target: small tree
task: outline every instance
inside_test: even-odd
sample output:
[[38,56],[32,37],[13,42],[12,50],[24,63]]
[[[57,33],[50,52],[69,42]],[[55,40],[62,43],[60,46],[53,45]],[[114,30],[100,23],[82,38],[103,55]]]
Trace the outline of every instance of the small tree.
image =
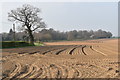
[[10,10],[12,11],[8,13],[8,20],[13,21],[14,21],[20,24],[21,25],[20,29],[21,27],[21,30],[27,31],[27,32],[29,35],[30,39],[30,43],[34,44],[34,39],[33,32],[41,28],[45,28],[46,26],[44,22],[43,23],[42,18],[39,17],[40,9],[27,4],[23,5],[22,7],[18,8],[15,10]]

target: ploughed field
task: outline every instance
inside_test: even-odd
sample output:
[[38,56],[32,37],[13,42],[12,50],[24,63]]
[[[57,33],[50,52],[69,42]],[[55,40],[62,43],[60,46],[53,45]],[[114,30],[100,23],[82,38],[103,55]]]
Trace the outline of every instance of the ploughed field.
[[14,80],[16,78],[117,78],[119,73],[119,71],[118,66],[120,62],[118,62],[118,40],[116,39],[100,39],[102,40],[98,40],[78,41],[73,41],[53,42],[45,42],[46,46],[29,47],[19,48],[7,49],[3,49],[1,63],[2,61],[2,69],[3,75],[2,77],[3,79],[10,78]]

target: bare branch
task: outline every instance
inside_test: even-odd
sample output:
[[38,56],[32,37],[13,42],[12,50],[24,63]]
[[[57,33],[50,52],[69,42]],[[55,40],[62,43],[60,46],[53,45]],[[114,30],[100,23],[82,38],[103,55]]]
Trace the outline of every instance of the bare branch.
[[38,26],[31,31],[34,31],[40,28],[45,28],[46,26],[47,25],[43,22],[40,23],[36,25]]
[[31,40],[35,40],[32,38],[34,38],[32,34],[32,32],[40,28],[45,28],[46,26],[46,25],[43,21],[42,23],[42,18],[41,18],[37,15],[40,13],[40,9],[27,4],[23,5],[21,8],[17,8],[16,10],[11,10],[10,14],[9,12],[8,14],[9,20],[14,21],[21,22],[19,23],[23,26],[21,27],[25,27],[26,25],[27,29],[23,29],[28,31],[26,32],[28,32],[30,37],[31,37]]

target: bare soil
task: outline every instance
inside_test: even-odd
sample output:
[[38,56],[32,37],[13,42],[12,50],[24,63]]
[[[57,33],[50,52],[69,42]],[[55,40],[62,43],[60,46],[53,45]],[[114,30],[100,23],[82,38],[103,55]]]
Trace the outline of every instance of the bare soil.
[[119,76],[119,71],[118,66],[120,63],[118,59],[118,39],[102,39],[100,40],[96,40],[78,41],[72,41],[52,42],[45,42],[46,46],[28,47],[21,48],[3,49],[2,52],[2,57],[0,61],[2,62],[2,70],[3,74],[2,79],[11,78],[14,80],[16,78],[118,78]]

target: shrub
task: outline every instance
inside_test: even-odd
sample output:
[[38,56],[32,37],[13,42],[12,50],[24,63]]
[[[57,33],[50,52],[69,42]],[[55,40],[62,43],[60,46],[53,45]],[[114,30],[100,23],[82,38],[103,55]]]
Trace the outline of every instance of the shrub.
[[0,45],[2,45],[0,48],[11,48],[20,47],[31,46],[35,46],[27,42],[17,41],[3,41],[5,42],[0,42]]

